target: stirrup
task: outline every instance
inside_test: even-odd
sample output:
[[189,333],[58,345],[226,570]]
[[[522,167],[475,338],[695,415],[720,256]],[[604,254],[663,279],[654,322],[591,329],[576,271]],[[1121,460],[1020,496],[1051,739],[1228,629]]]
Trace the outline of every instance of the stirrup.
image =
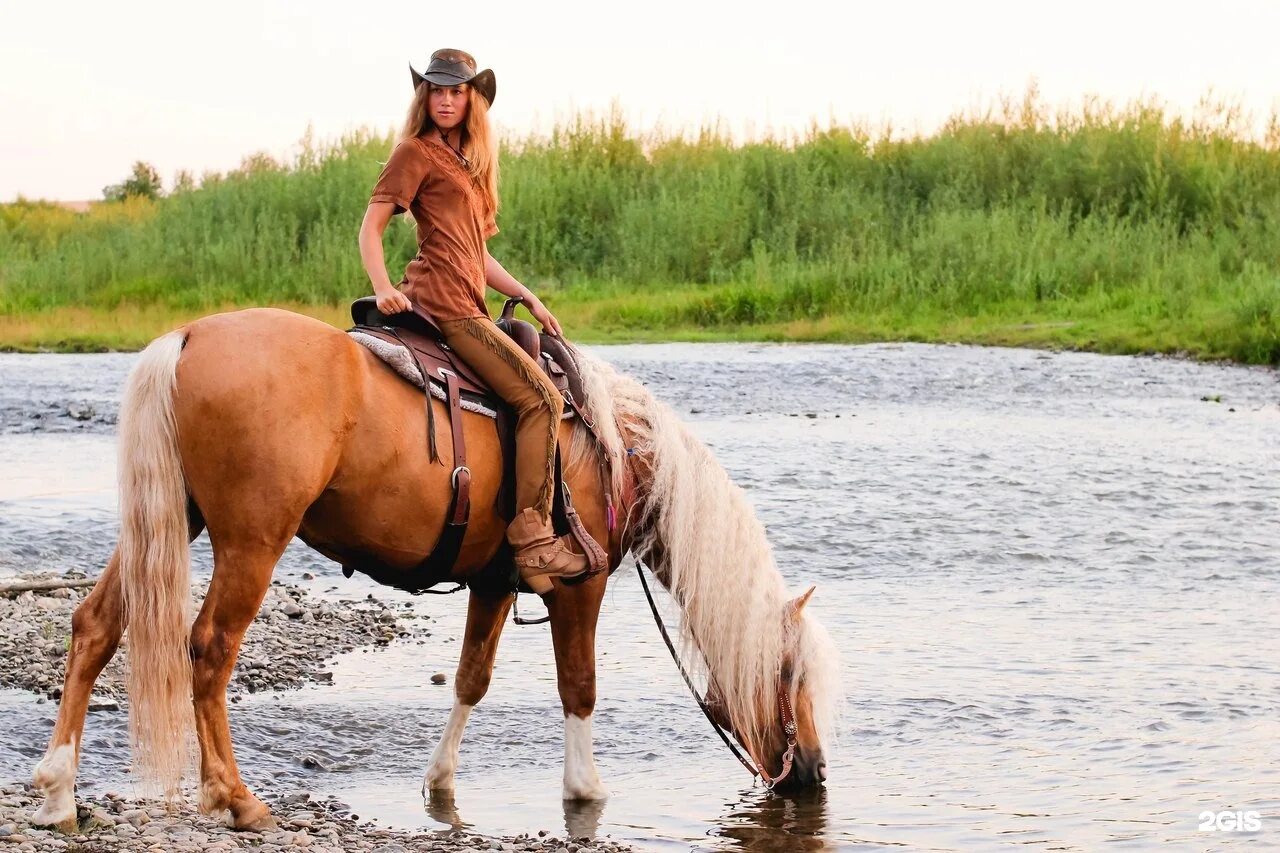
[[519,591],[518,589],[513,591],[512,614],[512,618],[515,625],[522,626],[526,626],[542,624],[548,622],[551,617],[549,613],[542,617],[534,619],[524,619],[519,616],[518,609]]

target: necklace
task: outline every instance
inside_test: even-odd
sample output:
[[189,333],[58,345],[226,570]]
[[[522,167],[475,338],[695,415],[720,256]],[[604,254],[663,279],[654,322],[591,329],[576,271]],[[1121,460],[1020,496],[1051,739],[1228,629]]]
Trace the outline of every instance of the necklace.
[[442,142],[457,158],[464,167],[469,169],[470,164],[469,161],[462,152],[460,148],[456,149],[449,143],[448,136],[444,131],[438,130]]

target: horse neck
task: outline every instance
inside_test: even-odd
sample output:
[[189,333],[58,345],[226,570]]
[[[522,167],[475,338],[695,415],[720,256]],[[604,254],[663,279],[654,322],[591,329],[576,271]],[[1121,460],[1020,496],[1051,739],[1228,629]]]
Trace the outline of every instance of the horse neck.
[[611,406],[613,418],[635,485],[633,501],[626,516],[635,536],[629,537],[631,550],[650,563],[682,609],[682,634],[686,647],[698,648],[723,697],[739,737],[755,737],[773,720],[759,708],[761,697],[774,693],[784,648],[784,588],[762,526],[741,489],[735,485],[705,445],[670,409],[638,382],[589,357],[583,360],[584,376]]
[[725,478],[726,488],[718,501],[698,507],[687,506],[688,495],[673,494],[672,489],[650,479],[637,482],[637,496],[645,510],[634,549],[681,607],[681,635],[687,658],[712,681],[736,732],[748,738],[758,738],[774,721],[768,700],[775,692],[787,643],[784,619],[784,586],[761,526],[740,490]]

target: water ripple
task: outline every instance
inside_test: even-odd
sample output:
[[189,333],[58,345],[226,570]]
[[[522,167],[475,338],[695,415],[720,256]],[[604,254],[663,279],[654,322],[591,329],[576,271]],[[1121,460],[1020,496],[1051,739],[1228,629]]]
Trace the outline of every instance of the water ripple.
[[[600,631],[600,698],[594,722],[600,770],[615,796],[604,806],[566,808],[559,801],[560,713],[546,629],[507,629],[490,694],[476,711],[463,748],[457,796],[447,809],[421,801],[416,790],[449,708],[451,692],[430,684],[431,673],[453,670],[464,611],[459,600],[412,600],[412,607],[439,619],[429,644],[347,656],[334,664],[335,682],[287,694],[254,695],[231,707],[231,721],[245,777],[251,785],[303,787],[342,794],[365,817],[414,826],[456,822],[493,832],[518,832],[554,817],[574,833],[601,831],[658,849],[820,850],[858,847],[985,850],[1018,843],[1061,849],[1266,846],[1280,829],[1280,766],[1273,760],[1280,733],[1280,521],[1280,384],[1274,371],[1160,359],[932,346],[665,345],[599,348],[602,354],[646,383],[690,422],[756,504],[790,586],[819,585],[811,607],[841,647],[848,704],[825,790],[796,799],[763,794],[711,737],[656,637],[634,577],[620,573],[606,598]],[[114,425],[120,384],[134,356],[0,356],[0,572],[97,567],[106,559],[114,532]],[[24,779],[44,746],[56,709],[22,694],[0,693],[0,777]],[[81,779],[88,787],[121,785],[127,736],[121,712],[91,716]],[[315,592],[369,590],[295,542],[277,570],[294,581],[309,571]],[[1200,833],[1200,811],[1261,810],[1263,834]],[[209,573],[208,542],[199,540],[196,574]]]

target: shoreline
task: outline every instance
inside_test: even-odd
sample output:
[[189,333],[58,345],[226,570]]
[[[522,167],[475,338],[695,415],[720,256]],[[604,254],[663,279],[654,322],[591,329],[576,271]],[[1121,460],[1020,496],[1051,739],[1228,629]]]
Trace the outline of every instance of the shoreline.
[[[305,791],[258,790],[279,824],[277,830],[265,833],[233,831],[222,816],[201,814],[190,801],[172,807],[159,800],[77,789],[77,826],[67,831],[30,822],[44,797],[24,781],[0,780],[0,850],[89,852],[162,850],[192,853],[241,849],[264,850],[369,851],[373,853],[504,851],[511,853],[621,853],[633,848],[607,838],[566,838],[541,827],[516,836],[487,836],[465,830],[460,822],[449,829],[409,831],[385,827],[354,815],[346,802]],[[273,581],[258,615],[247,631],[227,693],[229,703],[239,703],[247,693],[295,690],[306,684],[333,684],[328,664],[337,656],[361,648],[382,648],[397,640],[424,644],[434,621],[371,596],[330,601],[293,584]],[[92,589],[61,587],[0,596],[0,688],[34,692],[37,705],[57,701],[61,695],[72,613]],[[96,681],[88,715],[124,713],[127,703],[124,680],[127,639]],[[80,579],[84,574],[24,573],[6,580]],[[114,784],[128,790],[133,780],[123,774]],[[193,595],[203,598],[205,584],[193,584]]]
[[[326,668],[333,657],[360,648],[380,648],[398,639],[423,643],[430,634],[430,620],[373,598],[329,601],[310,594],[304,587],[273,581],[258,613],[246,633],[228,689],[229,702],[238,702],[245,693],[301,688],[305,684],[331,683],[333,674]],[[61,588],[0,597],[0,688],[13,688],[36,693],[44,699],[57,700],[61,695],[71,628],[71,615],[92,589]],[[94,684],[91,711],[117,709],[125,695],[127,637]],[[33,580],[59,576],[44,574],[20,574],[10,580]],[[202,601],[207,583],[193,584],[193,600]],[[84,577],[81,572],[60,577]]]
[[[995,306],[967,317],[933,311],[835,315],[799,320],[702,326],[686,324],[663,326],[627,321],[627,316],[643,302],[643,294],[609,294],[592,301],[555,293],[546,299],[573,341],[587,345],[610,344],[735,342],[742,343],[919,343],[1011,347],[1121,355],[1161,355],[1194,360],[1260,366],[1280,366],[1280,342],[1234,339],[1231,318],[1206,309],[1175,321],[1134,313],[1102,311],[1086,303],[1069,303],[1036,310],[1024,305]],[[113,309],[62,307],[21,315],[0,315],[0,354],[136,352],[162,334],[201,316],[255,306],[226,304],[204,308],[177,308],[161,305],[128,305]],[[301,313],[342,329],[350,327],[348,305],[320,305],[283,302],[265,306]],[[665,292],[655,296],[670,298],[681,295]],[[491,304],[491,314],[496,316],[499,306]],[[697,290],[682,295],[696,299]]]
[[506,853],[626,853],[634,848],[608,838],[561,838],[545,828],[513,836],[485,836],[459,827],[414,832],[383,827],[353,814],[347,805],[332,796],[316,799],[309,792],[261,794],[278,822],[277,830],[265,832],[234,831],[218,816],[201,813],[189,802],[170,806],[158,800],[142,800],[112,792],[90,796],[77,791],[77,825],[66,830],[32,825],[30,819],[43,798],[24,783],[0,783],[0,849],[78,853],[134,852],[163,850],[167,853],[210,853],[234,850],[274,851],[308,850],[317,853],[477,853],[488,850]]

